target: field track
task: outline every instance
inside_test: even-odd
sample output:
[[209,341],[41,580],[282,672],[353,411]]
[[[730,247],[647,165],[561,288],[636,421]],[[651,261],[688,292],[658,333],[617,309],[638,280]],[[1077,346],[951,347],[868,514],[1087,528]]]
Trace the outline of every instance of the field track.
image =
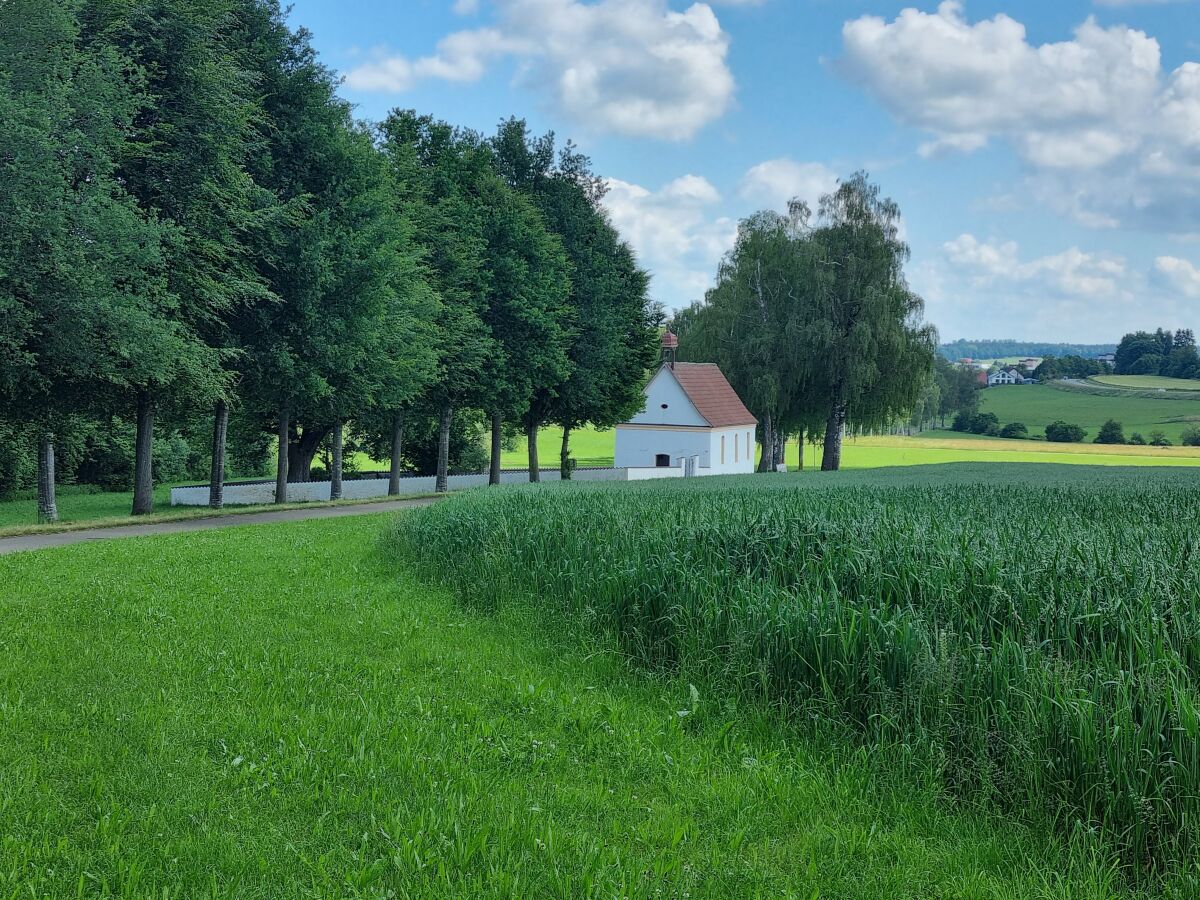
[[91,541],[140,537],[243,526],[382,513],[426,506],[436,501],[430,498],[424,498],[339,506],[317,506],[279,511],[217,516],[147,524],[87,529],[63,532],[22,535],[0,539],[0,555],[64,546]]

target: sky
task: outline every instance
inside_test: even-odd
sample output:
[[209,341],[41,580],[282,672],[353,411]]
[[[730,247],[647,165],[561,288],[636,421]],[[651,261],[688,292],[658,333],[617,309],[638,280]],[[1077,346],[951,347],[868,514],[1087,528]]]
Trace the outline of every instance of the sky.
[[610,185],[605,202],[614,222],[652,276],[652,295],[673,310],[702,298],[742,219],[760,208],[784,209],[793,195],[816,205],[841,179],[863,169],[900,205],[912,254],[906,272],[942,337],[1111,342],[1134,328],[1200,327],[1200,0],[955,0],[909,3],[852,0],[294,0],[291,23],[309,29],[324,62],[344,75],[342,92],[363,119],[378,120],[394,107],[411,108],[487,134],[511,114],[579,145]]

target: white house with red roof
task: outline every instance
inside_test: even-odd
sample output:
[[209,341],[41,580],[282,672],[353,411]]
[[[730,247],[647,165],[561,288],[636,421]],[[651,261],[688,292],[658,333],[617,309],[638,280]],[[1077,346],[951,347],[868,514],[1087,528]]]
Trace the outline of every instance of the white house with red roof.
[[658,370],[645,389],[646,403],[641,413],[616,428],[615,466],[631,470],[685,468],[688,460],[696,460],[696,475],[742,474],[754,472],[757,454],[755,435],[757,422],[716,365],[667,361]]

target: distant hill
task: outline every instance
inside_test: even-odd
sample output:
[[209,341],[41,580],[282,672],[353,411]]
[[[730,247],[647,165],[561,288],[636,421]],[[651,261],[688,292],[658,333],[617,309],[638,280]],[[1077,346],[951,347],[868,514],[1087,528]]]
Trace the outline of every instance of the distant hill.
[[1034,357],[1078,355],[1087,358],[1115,352],[1117,344],[1088,344],[1046,343],[1010,340],[957,340],[940,346],[940,353],[952,362],[964,358],[981,359],[985,360],[1012,357]]

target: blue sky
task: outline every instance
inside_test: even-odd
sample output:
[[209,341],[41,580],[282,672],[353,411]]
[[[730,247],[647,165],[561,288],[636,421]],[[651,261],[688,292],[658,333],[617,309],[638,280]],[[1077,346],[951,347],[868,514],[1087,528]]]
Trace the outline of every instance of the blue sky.
[[863,167],[900,203],[913,256],[907,272],[944,337],[1013,337],[1034,340],[1112,341],[1135,327],[1200,327],[1200,0],[1029,0],[902,3],[844,0],[360,0],[295,0],[291,22],[309,28],[325,62],[347,76],[343,91],[365,119],[380,119],[391,107],[411,107],[486,133],[509,114],[576,141],[611,182],[607,202],[614,221],[653,276],[653,295],[674,309],[701,297],[741,218],[758,208],[783,207],[793,194],[813,202],[841,178]]

